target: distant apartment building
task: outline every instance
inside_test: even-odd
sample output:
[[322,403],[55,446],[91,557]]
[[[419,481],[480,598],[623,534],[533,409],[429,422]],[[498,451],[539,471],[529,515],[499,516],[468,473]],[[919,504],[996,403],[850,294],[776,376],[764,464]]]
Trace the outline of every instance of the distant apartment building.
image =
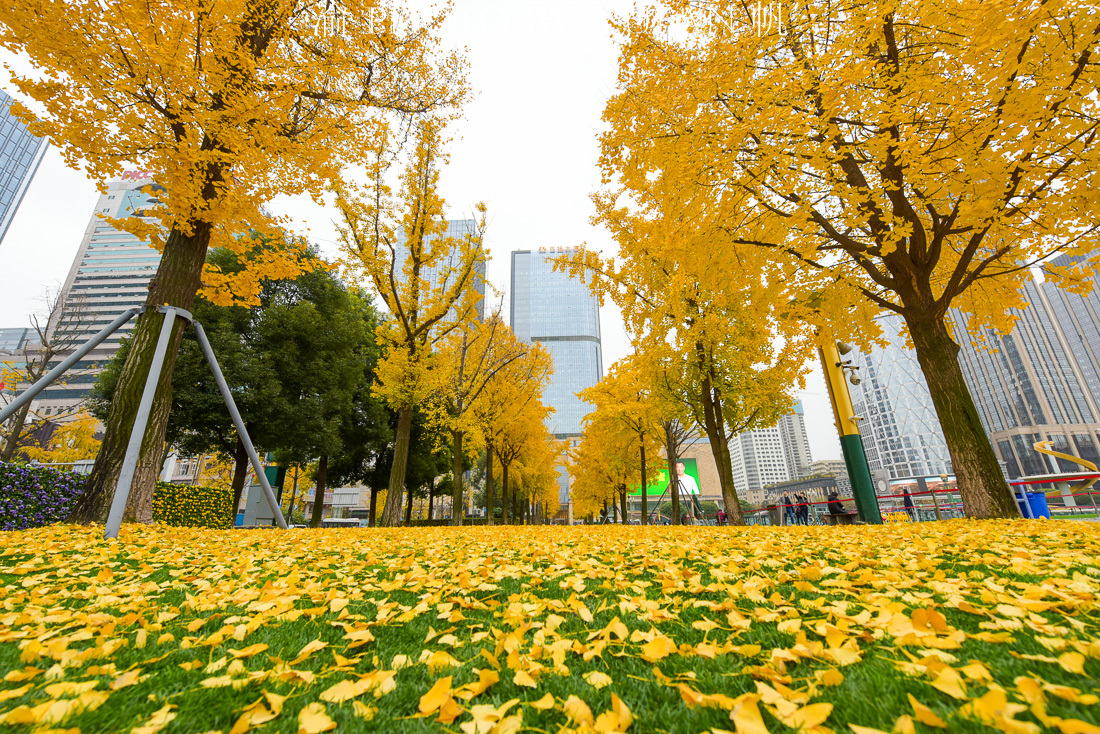
[[[592,407],[580,399],[578,392],[599,382],[603,375],[602,350],[598,300],[585,283],[553,268],[555,260],[579,249],[574,247],[542,247],[537,251],[512,251],[511,258],[510,321],[512,330],[520,341],[540,344],[552,356],[554,373],[543,397],[545,403],[556,411],[548,418],[549,429],[557,438],[575,441],[582,431],[581,423]],[[569,505],[568,474],[562,466],[559,472],[559,501],[564,509]]]
[[[1010,334],[1002,336],[984,329],[985,347],[975,346],[966,331],[967,315],[955,309],[949,314],[960,346],[959,360],[983,424],[998,455],[1011,478],[1060,471],[1079,471],[1080,464],[1039,454],[1032,448],[1037,441],[1053,441],[1053,449],[1100,464],[1100,414],[1096,397],[1100,392],[1100,295],[1096,291],[1096,277],[1092,275],[1093,291],[1089,296],[1076,295],[1035,277],[1024,284],[1028,307],[1014,311],[1018,319]],[[1058,266],[1072,265],[1076,259],[1062,255],[1048,264]]]
[[796,401],[792,411],[780,417],[777,426],[780,432],[780,437],[789,471],[793,479],[805,476],[808,468],[812,461],[805,424],[803,407],[801,401]]
[[[60,296],[63,311],[80,322],[77,345],[91,337],[128,308],[144,305],[150,284],[162,256],[144,240],[110,226],[99,215],[114,217],[144,217],[147,211],[159,204],[157,194],[164,191],[144,171],[129,171],[121,178],[108,182],[107,191],[101,194],[77,252]],[[95,381],[99,370],[116,352],[120,342],[133,328],[137,320],[133,320],[98,346],[74,367],[73,376],[48,388],[42,393],[38,402],[45,411],[65,410],[85,399]]]
[[33,135],[22,122],[12,115],[10,109],[13,99],[0,89],[0,244],[2,244],[9,227],[32,179],[38,168],[48,146],[48,140]]
[[748,431],[734,436],[729,441],[734,484],[741,498],[754,504],[762,504],[766,499],[765,487],[800,479],[805,475],[812,462],[804,421],[801,401],[795,403],[793,410],[781,417],[775,426]]
[[869,354],[858,350],[852,353],[853,364],[859,368],[860,384],[849,387],[856,415],[862,418],[859,426],[872,475],[881,480],[922,476],[935,476],[952,473],[950,456],[924,376],[913,350],[907,346],[903,318],[895,313],[878,316],[888,347],[873,349]]

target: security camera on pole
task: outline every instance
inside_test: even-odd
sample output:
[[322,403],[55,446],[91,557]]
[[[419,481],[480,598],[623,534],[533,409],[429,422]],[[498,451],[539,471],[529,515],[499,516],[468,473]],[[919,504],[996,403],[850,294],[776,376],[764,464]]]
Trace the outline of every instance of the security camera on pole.
[[819,351],[837,426],[843,455],[860,520],[867,523],[881,524],[882,520],[864,448],[849,391],[846,382],[846,377],[854,385],[860,384],[857,366],[852,365],[851,360],[843,361],[841,357],[853,351],[851,346],[830,340],[822,343]]

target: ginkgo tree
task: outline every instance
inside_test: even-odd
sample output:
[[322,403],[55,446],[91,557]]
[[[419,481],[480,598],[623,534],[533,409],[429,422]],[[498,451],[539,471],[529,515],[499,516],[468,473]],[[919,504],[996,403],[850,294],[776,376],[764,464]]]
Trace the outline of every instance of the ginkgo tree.
[[[714,291],[750,272],[770,269],[769,287],[803,292],[799,314],[811,324],[819,314],[861,331],[864,344],[879,333],[871,318],[883,309],[903,316],[935,405],[968,517],[1012,517],[1018,513],[959,367],[946,315],[953,306],[974,314],[969,325],[1011,328],[1010,307],[1022,305],[1021,283],[1030,266],[1059,251],[1095,260],[1100,230],[1100,144],[1100,67],[1095,62],[1100,30],[1091,5],[1070,0],[989,3],[978,0],[893,0],[879,3],[821,0],[782,5],[783,23],[764,24],[756,3],[662,1],[614,23],[621,36],[620,87],[604,111],[609,130],[601,138],[606,200],[641,209],[654,189],[675,196],[675,209],[721,235],[709,243],[714,259],[707,270],[693,269],[702,287]],[[1082,268],[1050,268],[1053,280],[1066,287],[1080,286]]]
[[[343,220],[340,228],[344,270],[350,277],[368,282],[380,296],[393,317],[379,324],[376,337],[388,348],[377,369],[375,390],[398,414],[394,453],[382,525],[397,525],[400,519],[413,416],[418,406],[429,404],[432,397],[448,389],[449,368],[435,350],[454,334],[468,328],[477,318],[476,306],[480,300],[478,264],[484,263],[485,206],[479,203],[476,230],[457,237],[448,235],[444,201],[438,193],[440,171],[446,160],[441,119],[421,117],[414,123],[410,143],[388,132],[381,150],[370,163],[368,183],[359,185],[334,179],[332,183]],[[400,176],[400,189],[395,195],[388,179],[391,168],[400,160],[406,164]]]
[[[665,416],[659,392],[655,392],[653,380],[640,367],[637,353],[615,363],[599,383],[580,392],[580,397],[595,408],[588,417],[581,446],[575,449],[593,457],[598,463],[603,455],[606,461],[637,468],[641,505],[641,524],[649,524],[648,491],[648,468],[658,466],[660,445],[664,435],[661,421]],[[573,502],[580,503],[579,497],[607,491],[593,481],[586,463],[573,458],[572,463],[582,471],[574,485]],[[601,443],[601,439],[612,441],[614,450],[592,446]],[[622,483],[633,487],[634,477],[626,477]],[[585,505],[588,512],[576,511],[583,517],[593,509]],[[626,517],[626,500],[624,495],[622,512]]]
[[[136,217],[107,221],[148,239],[163,254],[132,338],[133,344],[106,426],[103,448],[75,516],[78,521],[104,520],[111,502],[163,317],[155,307],[165,304],[188,309],[204,281],[224,301],[241,294],[248,303],[258,275],[288,277],[303,266],[290,254],[270,260],[256,271],[231,277],[202,269],[209,245],[232,246],[246,230],[269,231],[271,222],[262,207],[276,196],[306,194],[318,200],[343,163],[366,163],[395,116],[435,110],[452,115],[467,94],[463,59],[441,51],[437,32],[447,10],[421,21],[395,5],[374,0],[344,0],[338,29],[315,21],[331,4],[317,0],[224,0],[183,4],[169,0],[135,3],[118,0],[32,1],[6,4],[0,24],[0,46],[31,63],[31,73],[13,73],[14,86],[33,101],[33,115],[21,104],[13,107],[36,134],[48,136],[71,166],[81,167],[100,184],[135,165],[163,189],[153,224]],[[152,490],[162,453],[174,358],[185,324],[181,319],[175,329],[142,448],[126,517],[150,522]]]
[[622,312],[625,325],[637,351],[633,354],[630,380],[640,392],[647,384],[654,403],[671,400],[683,406],[684,428],[698,428],[707,438],[718,472],[723,502],[734,525],[744,523],[734,483],[729,441],[737,433],[773,425],[793,403],[792,394],[803,382],[809,360],[816,355],[817,339],[814,332],[789,316],[789,287],[771,283],[766,269],[744,262],[737,278],[716,284],[706,276],[711,268],[724,266],[726,256],[715,244],[723,234],[704,218],[678,205],[679,191],[656,185],[634,196],[643,208],[634,210],[618,203],[613,195],[596,195],[598,218],[611,231],[619,246],[617,254],[607,258],[584,248],[567,265],[574,274],[589,281],[599,297],[610,297]]
[[[464,507],[463,459],[467,454],[474,455],[482,448],[474,408],[481,396],[492,383],[496,375],[527,353],[530,347],[517,339],[497,310],[487,320],[470,322],[461,328],[451,332],[438,347],[438,363],[441,374],[436,382],[437,389],[430,399],[433,419],[450,431],[453,462],[452,473],[452,508]],[[463,512],[453,511],[452,524],[463,525]],[[475,439],[467,445],[467,437]]]
[[553,363],[550,354],[538,343],[528,344],[522,356],[506,365],[495,373],[472,406],[470,416],[486,452],[486,470],[485,485],[486,489],[487,523],[495,524],[495,489],[493,469],[495,456],[500,462],[498,450],[501,435],[513,424],[516,415],[523,412],[532,402],[541,405],[542,396],[553,372]]

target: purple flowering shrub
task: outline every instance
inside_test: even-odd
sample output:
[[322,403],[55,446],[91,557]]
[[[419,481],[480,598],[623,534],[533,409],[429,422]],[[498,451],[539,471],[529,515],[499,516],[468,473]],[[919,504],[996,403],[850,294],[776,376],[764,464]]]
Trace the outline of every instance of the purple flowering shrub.
[[0,463],[0,530],[19,530],[44,526],[62,521],[69,516],[77,500],[83,491],[87,475],[18,463]]

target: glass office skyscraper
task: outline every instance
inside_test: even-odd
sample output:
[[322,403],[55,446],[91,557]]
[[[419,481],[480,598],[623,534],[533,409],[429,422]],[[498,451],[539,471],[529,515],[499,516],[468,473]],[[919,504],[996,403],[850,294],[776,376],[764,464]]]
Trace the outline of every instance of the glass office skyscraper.
[[[81,321],[77,343],[83,343],[129,307],[144,305],[148,292],[148,286],[159,265],[161,255],[146,242],[128,233],[115,229],[100,218],[99,214],[118,218],[140,216],[159,203],[157,192],[164,192],[144,171],[128,171],[121,178],[109,182],[107,191],[100,196],[61,293],[61,298],[69,318]],[[93,350],[86,358],[78,363],[68,379],[52,385],[40,394],[39,403],[44,409],[68,408],[84,399],[96,379],[97,369],[114,355],[121,339],[133,329],[136,320],[132,320]]]
[[[575,394],[597,383],[603,375],[599,304],[591,290],[580,280],[570,278],[567,272],[553,270],[554,258],[563,257],[579,248],[554,247],[530,251],[512,251],[510,301],[512,330],[521,341],[539,343],[549,352],[553,360],[554,373],[544,396],[544,402],[556,411],[549,417],[549,430],[559,439],[574,439],[581,434],[583,418],[593,409]],[[559,467],[559,502],[568,513],[569,497],[569,476],[564,467]]]
[[869,353],[854,352],[854,364],[859,367],[860,384],[849,386],[855,413],[863,418],[860,427],[870,468],[884,478],[935,476],[952,473],[950,457],[925,378],[913,350],[908,349],[903,331],[904,323],[900,315],[890,313],[877,317],[890,346],[883,349],[876,348]]
[[512,251],[511,276],[511,327],[519,340],[540,343],[553,357],[554,373],[543,400],[556,411],[550,418],[550,431],[560,438],[580,435],[582,419],[591,411],[591,406],[577,397],[576,392],[594,385],[602,378],[602,354],[598,302],[591,290],[581,280],[570,278],[568,273],[553,270],[554,258],[563,256],[564,248],[542,248],[538,251]]
[[[1018,319],[1011,333],[1003,336],[986,329],[983,333],[987,344],[979,349],[964,332],[968,316],[954,309],[951,314],[961,348],[959,360],[984,425],[1001,460],[1005,463],[1010,477],[1080,470],[1080,464],[1041,455],[1032,448],[1037,441],[1053,440],[1053,449],[1100,464],[1100,415],[1096,397],[1100,384],[1100,298],[1095,289],[1089,296],[1074,295],[1050,283],[1032,279],[1025,283],[1026,308],[1014,311]],[[1048,264],[1062,266],[1074,263],[1069,256],[1060,256]]]
[[0,89],[0,239],[1,243],[44,154],[48,144],[46,139],[33,136],[23,123],[10,114],[12,98]]

